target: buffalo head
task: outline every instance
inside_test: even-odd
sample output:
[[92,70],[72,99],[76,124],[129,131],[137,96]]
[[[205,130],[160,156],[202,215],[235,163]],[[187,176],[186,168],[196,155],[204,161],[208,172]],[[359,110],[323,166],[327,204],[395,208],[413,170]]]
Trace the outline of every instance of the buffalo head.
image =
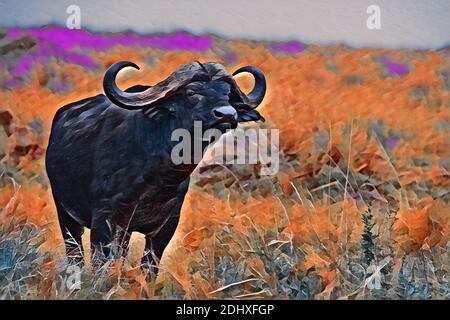
[[[207,63],[193,62],[182,65],[166,79],[151,87],[142,87],[136,92],[122,91],[117,86],[115,82],[116,75],[122,68],[129,67],[139,68],[136,64],[126,61],[114,63],[105,74],[103,85],[106,96],[117,106],[130,110],[143,110],[147,115],[154,117],[163,114],[185,120],[186,125],[195,121],[202,121],[203,129],[217,128],[224,133],[228,129],[235,129],[238,123],[265,119],[255,110],[264,98],[266,90],[266,80],[261,70],[256,67],[250,66],[242,67],[231,75],[223,65],[211,62]],[[254,89],[248,94],[242,92],[232,76],[245,72],[252,74],[255,80]]]

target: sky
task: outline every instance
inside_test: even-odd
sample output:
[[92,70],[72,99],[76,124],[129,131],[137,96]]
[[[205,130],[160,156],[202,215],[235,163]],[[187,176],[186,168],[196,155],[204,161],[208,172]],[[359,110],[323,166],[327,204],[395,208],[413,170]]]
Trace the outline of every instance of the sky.
[[[215,34],[222,37],[261,40],[297,41],[318,44],[337,44],[342,43],[355,47],[366,47],[438,49],[450,44],[450,0],[323,0],[319,1],[293,0],[249,0],[245,1],[231,0],[177,0],[137,0],[131,1],[109,0],[36,0],[32,1],[10,0],[0,0],[0,27],[38,27],[50,24],[65,25],[69,15],[66,11],[71,4],[79,6],[81,13],[81,28],[93,31],[101,31],[116,32],[130,30],[140,33],[154,33],[184,30],[197,34]],[[366,11],[370,5],[377,5],[380,9],[381,30],[369,30],[365,24],[369,16]]]

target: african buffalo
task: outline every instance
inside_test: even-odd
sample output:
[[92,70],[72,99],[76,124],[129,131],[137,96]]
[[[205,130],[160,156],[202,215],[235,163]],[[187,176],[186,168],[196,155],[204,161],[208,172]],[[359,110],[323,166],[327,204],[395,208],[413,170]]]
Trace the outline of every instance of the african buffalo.
[[[117,73],[124,67],[140,68],[132,62],[123,61],[113,64],[104,75],[103,87],[105,93],[69,104],[59,109],[54,117],[46,157],[46,167],[68,256],[72,262],[83,263],[83,250],[81,240],[84,227],[91,228],[90,238],[92,251],[106,258],[114,255],[113,244],[118,242],[125,253],[132,231],[144,233],[146,240],[146,252],[142,263],[153,268],[176,230],[183,201],[189,185],[190,175],[196,167],[195,163],[174,164],[171,160],[171,150],[176,142],[171,141],[171,133],[178,128],[193,130],[193,121],[201,121],[203,130],[218,128],[223,134],[227,129],[235,128],[239,122],[254,121],[263,119],[255,109],[263,100],[266,90],[266,80],[260,69],[250,66],[242,67],[231,75],[222,64],[193,62],[182,65],[166,79],[153,86],[136,85],[122,92],[117,86],[115,80]],[[240,89],[232,76],[246,71],[254,76],[255,82],[253,90],[246,96]]]

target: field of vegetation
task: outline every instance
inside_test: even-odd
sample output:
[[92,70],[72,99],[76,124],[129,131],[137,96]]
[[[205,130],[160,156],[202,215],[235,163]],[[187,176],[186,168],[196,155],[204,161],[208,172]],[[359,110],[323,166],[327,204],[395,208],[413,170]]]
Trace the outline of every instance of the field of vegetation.
[[[213,299],[224,298],[247,299],[449,299],[450,169],[449,139],[450,119],[450,51],[389,50],[373,48],[354,49],[343,45],[320,46],[295,42],[260,42],[222,39],[214,36],[196,36],[184,33],[154,35],[118,34],[98,34],[49,26],[42,29],[0,29],[0,299]],[[134,235],[129,259],[110,261],[100,272],[93,273],[88,263],[82,270],[80,289],[69,288],[71,272],[66,262],[54,204],[44,166],[44,158],[53,114],[63,105],[101,92],[104,70],[119,59],[138,63],[142,70],[122,72],[119,83],[122,88],[136,84],[153,84],[165,78],[181,64],[194,60],[221,62],[232,71],[243,65],[256,65],[265,72],[268,83],[268,92],[260,111],[267,121],[253,125],[280,129],[280,171],[274,176],[260,176],[261,165],[200,165],[194,173],[182,212],[180,225],[159,266],[161,272],[156,280],[142,273],[138,263],[143,250],[142,236]],[[241,76],[239,82],[243,88],[251,89],[252,80]]]

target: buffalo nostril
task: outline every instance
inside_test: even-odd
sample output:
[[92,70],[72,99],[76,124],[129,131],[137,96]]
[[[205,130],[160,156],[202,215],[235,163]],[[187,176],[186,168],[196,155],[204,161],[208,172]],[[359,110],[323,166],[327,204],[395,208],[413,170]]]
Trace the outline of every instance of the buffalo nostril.
[[237,112],[232,106],[221,106],[212,111],[214,112],[213,113],[216,117],[227,120],[237,120],[238,117]]

